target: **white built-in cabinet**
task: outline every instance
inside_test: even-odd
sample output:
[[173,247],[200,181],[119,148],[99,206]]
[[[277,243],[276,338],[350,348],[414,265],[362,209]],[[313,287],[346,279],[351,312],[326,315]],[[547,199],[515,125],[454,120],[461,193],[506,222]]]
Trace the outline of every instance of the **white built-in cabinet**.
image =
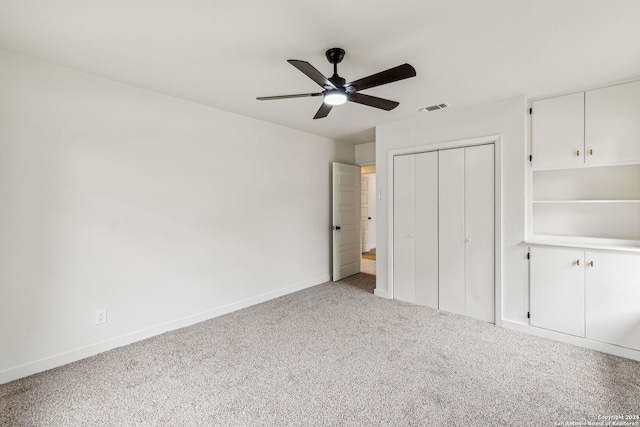
[[534,101],[531,104],[532,166],[536,168],[567,167],[635,162],[640,162],[640,82],[633,82],[609,87]]
[[424,305],[494,323],[495,302],[494,245],[494,144],[476,146],[394,156],[394,203],[393,274],[394,298]]
[[640,351],[640,255],[603,252],[564,248],[540,247],[532,247],[530,253],[530,286],[530,325]]
[[572,245],[595,245],[601,248],[620,249],[631,248],[640,250],[640,81],[540,100],[532,102],[531,131],[530,218],[528,228],[528,240],[538,243],[566,243]]
[[530,325],[589,340],[640,351],[640,82],[632,82],[535,101],[531,103],[531,161],[529,170],[527,240],[530,245],[530,285],[529,304]]

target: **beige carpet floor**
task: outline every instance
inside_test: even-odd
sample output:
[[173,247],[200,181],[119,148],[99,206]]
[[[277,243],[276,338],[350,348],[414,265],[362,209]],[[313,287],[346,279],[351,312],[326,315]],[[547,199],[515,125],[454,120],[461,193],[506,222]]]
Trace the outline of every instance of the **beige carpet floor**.
[[373,276],[360,274],[336,283],[327,283],[179,330],[126,346],[56,369],[0,386],[0,425],[5,426],[557,426],[561,423],[598,422],[600,417],[640,414],[640,363],[515,332],[461,316],[372,296]]

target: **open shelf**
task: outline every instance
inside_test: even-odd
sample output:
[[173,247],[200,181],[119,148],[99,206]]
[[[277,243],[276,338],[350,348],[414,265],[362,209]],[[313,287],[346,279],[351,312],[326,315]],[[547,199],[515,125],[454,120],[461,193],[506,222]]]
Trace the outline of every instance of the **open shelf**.
[[585,237],[566,236],[546,235],[533,235],[524,242],[533,245],[569,247],[584,249],[603,250],[609,250],[629,252],[636,252],[640,253],[640,240],[616,239],[593,238]]
[[640,165],[585,167],[560,170],[532,171],[532,183],[530,205],[531,222],[527,241],[555,246],[571,246],[581,248],[624,250],[640,250]]

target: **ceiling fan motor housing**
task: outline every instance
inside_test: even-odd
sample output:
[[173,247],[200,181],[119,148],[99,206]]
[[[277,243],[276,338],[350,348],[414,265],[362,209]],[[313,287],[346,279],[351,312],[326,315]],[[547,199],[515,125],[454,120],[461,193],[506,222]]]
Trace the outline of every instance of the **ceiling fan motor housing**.
[[338,48],[331,48],[326,51],[325,54],[327,58],[327,59],[330,63],[335,64],[339,63],[343,60],[345,53],[344,49]]

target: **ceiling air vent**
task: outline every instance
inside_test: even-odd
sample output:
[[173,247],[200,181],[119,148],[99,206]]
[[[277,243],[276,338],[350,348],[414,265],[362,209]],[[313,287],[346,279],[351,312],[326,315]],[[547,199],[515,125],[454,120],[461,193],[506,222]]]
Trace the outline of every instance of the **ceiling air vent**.
[[450,106],[449,104],[445,103],[440,103],[442,104],[438,104],[426,107],[419,108],[418,111],[421,112],[429,111],[429,112],[438,110],[446,108]]

